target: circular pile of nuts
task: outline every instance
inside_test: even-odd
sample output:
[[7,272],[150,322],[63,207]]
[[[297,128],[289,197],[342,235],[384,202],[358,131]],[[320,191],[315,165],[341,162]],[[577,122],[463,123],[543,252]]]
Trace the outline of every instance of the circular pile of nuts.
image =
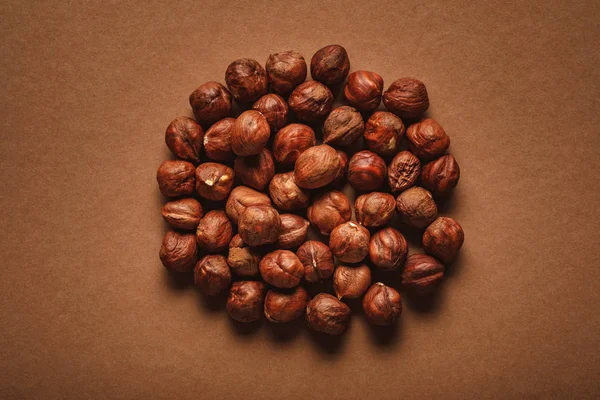
[[[173,273],[193,272],[195,284],[206,297],[228,293],[226,309],[232,319],[245,323],[259,320],[263,313],[270,322],[285,323],[305,315],[308,325],[314,330],[337,336],[346,330],[352,312],[344,300],[361,298],[366,320],[375,325],[392,325],[403,311],[399,291],[380,282],[371,284],[371,269],[400,272],[394,285],[416,296],[429,296],[443,279],[446,266],[454,260],[465,239],[462,228],[452,217],[438,217],[437,201],[447,199],[459,181],[459,165],[447,151],[451,141],[442,127],[433,119],[422,117],[430,105],[425,85],[415,78],[399,78],[384,92],[383,78],[375,72],[359,71],[350,73],[349,55],[341,45],[329,45],[316,52],[310,61],[311,80],[305,81],[308,67],[303,56],[292,50],[270,55],[264,67],[253,59],[239,59],[229,64],[225,74],[226,87],[216,82],[206,82],[188,97],[196,119],[178,117],[168,125],[164,140],[177,159],[162,162],[156,175],[161,193],[171,199],[162,207],[162,215],[171,228],[163,238],[159,259]],[[398,228],[418,230],[425,254],[408,255],[408,244]],[[332,279],[334,295],[320,292],[310,299],[305,286]],[[344,84],[344,97],[348,104],[332,110],[334,96],[331,89]],[[355,221],[351,220],[352,210],[349,199],[340,189],[348,182],[359,195],[354,203]],[[317,231],[329,241],[306,240],[309,228]],[[359,147],[363,147],[348,158],[348,147]],[[387,111],[376,111],[382,101]],[[234,102],[242,113],[233,110]]]

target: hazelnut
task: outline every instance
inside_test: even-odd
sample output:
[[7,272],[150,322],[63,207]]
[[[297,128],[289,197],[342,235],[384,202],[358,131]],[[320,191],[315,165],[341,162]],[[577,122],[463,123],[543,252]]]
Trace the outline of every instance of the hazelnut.
[[277,94],[266,94],[254,103],[252,107],[255,110],[263,114],[267,121],[272,132],[277,132],[280,128],[284,126],[287,120],[289,109],[287,101]]
[[229,267],[224,256],[220,255],[206,255],[196,265],[194,269],[194,282],[204,296],[216,296],[229,289],[232,277]]
[[350,220],[351,214],[351,205],[346,195],[339,191],[334,190],[319,194],[314,200],[312,204],[308,209],[307,216],[311,224],[317,228],[322,235],[329,235],[335,227]]
[[408,251],[408,245],[406,240],[402,234],[395,229],[388,227],[376,232],[371,238],[369,246],[369,255],[372,262],[375,266],[384,270],[395,270],[402,266],[406,259]]
[[163,265],[169,270],[175,272],[186,272],[191,270],[196,262],[198,254],[197,249],[196,240],[193,234],[185,234],[172,231],[168,231],[164,236],[159,254],[160,259]]
[[375,72],[365,71],[357,71],[348,75],[348,79],[344,91],[344,95],[349,104],[364,112],[374,111],[380,105],[383,89],[383,80],[381,76]]
[[345,180],[347,173],[348,157],[344,151],[336,149],[340,163],[340,168],[337,174],[332,183],[332,186],[337,187],[343,187],[345,184]]
[[275,159],[282,165],[294,165],[299,155],[307,149],[316,145],[315,133],[308,125],[294,123],[283,127],[275,136],[273,144],[273,151]]
[[287,51],[279,53],[271,54],[266,63],[266,70],[270,86],[273,92],[284,96],[289,94],[298,85],[305,81],[307,74],[307,66],[304,57],[295,51]]
[[258,155],[245,157],[237,157],[234,163],[234,169],[238,177],[242,184],[249,186],[257,190],[264,191],[267,186],[274,176],[275,170],[275,166],[271,152],[265,147]]
[[272,289],[266,295],[264,306],[264,312],[267,319],[272,322],[277,323],[282,323],[289,322],[303,315],[306,309],[308,301],[308,295],[305,289],[299,286],[290,291],[284,291]]
[[388,193],[376,192],[366,194],[360,195],[355,202],[355,213],[357,222],[362,225],[368,228],[377,228],[386,225],[395,216],[396,203],[396,199]]
[[316,296],[307,304],[306,313],[306,319],[309,326],[316,331],[332,335],[340,335],[346,331],[351,317],[351,310],[347,305],[330,294],[321,293]]
[[333,101],[333,94],[326,86],[316,81],[306,81],[295,88],[288,99],[289,106],[294,112],[299,119],[310,122],[324,118],[331,110]]
[[346,222],[333,229],[330,236],[329,246],[336,258],[342,262],[349,263],[357,263],[363,260],[367,256],[370,237],[369,231],[364,227],[353,222]]
[[323,130],[323,140],[325,144],[329,144],[341,146],[346,146],[351,144],[361,137],[364,131],[364,122],[361,115],[355,108],[347,106],[342,106],[333,110],[328,116],[324,123]]
[[304,274],[304,267],[296,255],[292,252],[288,250],[275,250],[262,258],[259,264],[259,269],[262,277],[267,283],[279,288],[291,288],[297,286]]
[[430,192],[420,187],[412,187],[401,193],[397,198],[397,209],[404,223],[412,227],[421,229],[427,226],[437,218],[437,207]]
[[388,326],[394,324],[398,319],[402,312],[402,307],[401,296],[395,289],[378,282],[371,286],[364,296],[362,304],[365,317],[372,324],[382,326]]
[[443,279],[445,267],[439,261],[434,258],[424,254],[415,254],[408,257],[402,273],[402,283],[403,287],[413,294],[420,295],[426,295],[431,294]]
[[194,91],[189,98],[189,102],[193,110],[195,116],[198,121],[205,123],[212,123],[230,115],[232,105],[230,92],[221,84],[217,82],[212,81],[203,84]]
[[311,189],[322,187],[332,182],[337,175],[341,167],[339,157],[335,149],[327,145],[320,145],[307,148],[298,158],[295,165],[294,172],[295,181],[297,185],[304,188]]
[[231,132],[231,146],[233,153],[239,156],[247,156],[259,154],[265,147],[270,137],[270,127],[268,122],[264,115],[260,112],[255,110],[249,110],[244,112],[236,119]]
[[228,248],[228,245],[233,235],[233,228],[231,223],[226,214],[223,210],[210,210],[200,221],[196,233],[196,237],[199,247],[206,252],[221,252]]
[[274,203],[279,209],[286,210],[291,210],[306,208],[310,199],[310,194],[308,190],[303,189],[296,185],[294,177],[294,172],[288,172],[286,173],[276,174],[271,181],[269,185],[269,193]]
[[157,172],[157,180],[160,191],[164,196],[171,197],[187,196],[193,194],[195,183],[195,179],[194,175],[195,169],[194,165],[190,162],[178,160],[167,160],[160,165]]
[[244,242],[253,247],[265,244],[274,243],[278,240],[279,236],[281,221],[279,214],[275,209],[269,206],[248,206],[239,217],[238,226],[238,231],[241,238]]
[[364,294],[371,284],[371,269],[365,264],[356,267],[339,265],[335,270],[333,277],[333,289],[338,299],[347,298],[358,298]]
[[440,260],[445,264],[451,263],[456,257],[464,241],[464,233],[462,228],[459,223],[452,218],[446,217],[439,217],[428,226],[423,235],[422,241],[425,252],[430,255]]
[[409,145],[411,150],[415,155],[424,160],[431,160],[441,156],[446,152],[450,144],[450,139],[442,127],[433,119],[427,118],[408,127],[406,134],[409,141]]
[[281,221],[280,234],[276,244],[280,249],[290,249],[295,248],[304,243],[307,234],[309,223],[307,220],[299,216],[292,214],[281,214],[280,217]]
[[259,205],[271,206],[271,201],[267,195],[245,186],[238,186],[232,190],[226,203],[225,209],[228,216],[234,224],[238,224],[239,217],[247,207]]
[[265,283],[257,281],[239,281],[233,283],[227,300],[226,309],[231,318],[239,322],[247,323],[251,322],[258,321],[263,311],[264,298],[266,289]]
[[205,155],[209,158],[216,161],[228,161],[232,160],[234,155],[231,146],[231,134],[235,120],[234,118],[225,118],[213,124],[205,133],[203,142]]
[[452,155],[445,155],[424,165],[421,174],[421,181],[424,187],[432,192],[432,195],[443,198],[448,197],[452,192],[458,183],[460,176],[460,169],[455,159]]
[[402,118],[414,119],[420,117],[429,107],[429,101],[427,91],[423,82],[413,78],[400,78],[392,83],[388,89],[383,93],[383,101],[386,108],[390,111]]
[[250,103],[256,101],[267,92],[267,78],[265,69],[255,60],[242,58],[234,61],[228,67],[225,74],[225,81],[234,99],[239,102],[244,103]]
[[229,245],[229,249],[227,263],[231,269],[232,272],[239,276],[253,276],[257,275],[259,271],[258,267],[261,257],[259,251],[255,248],[249,247],[241,238],[239,234],[234,236]]
[[349,162],[348,167],[347,179],[353,188],[358,191],[373,191],[379,189],[386,179],[387,169],[385,162],[380,156],[373,152],[367,150],[363,150],[356,153],[352,156]]
[[196,191],[200,196],[209,200],[218,201],[225,200],[229,195],[233,187],[235,175],[233,170],[229,167],[220,163],[208,162],[198,166],[195,173],[196,181]]
[[319,241],[307,241],[297,250],[296,255],[300,260],[304,267],[304,276],[306,281],[311,282],[317,282],[327,279],[332,276],[334,269],[334,264],[333,255],[330,249],[323,243]]
[[395,156],[388,167],[388,183],[392,192],[400,192],[405,190],[414,185],[418,179],[421,171],[421,164],[419,160],[415,155],[408,151],[402,151]]
[[363,136],[364,143],[368,149],[384,157],[395,155],[400,146],[401,142],[405,135],[405,127],[401,119],[392,113],[383,111],[377,111],[371,115],[366,124]]
[[168,147],[174,155],[180,158],[196,164],[200,162],[200,155],[202,147],[203,137],[204,133],[200,125],[190,118],[184,117],[178,117],[170,123],[165,132],[165,141]]
[[326,85],[333,85],[343,82],[348,74],[350,67],[347,51],[341,45],[329,45],[317,51],[312,57],[310,67],[311,71],[311,75],[314,79],[323,83]]
[[199,222],[203,215],[203,210],[201,204],[196,199],[190,198],[186,198],[169,202],[168,202],[162,207],[161,212],[165,221],[175,229],[188,230],[195,230]]

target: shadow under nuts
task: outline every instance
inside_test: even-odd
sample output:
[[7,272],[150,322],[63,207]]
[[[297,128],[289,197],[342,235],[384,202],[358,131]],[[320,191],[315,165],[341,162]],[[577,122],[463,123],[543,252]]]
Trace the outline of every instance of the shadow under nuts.
[[204,132],[199,124],[191,118],[183,117],[178,117],[170,123],[165,132],[165,141],[168,147],[175,156],[185,160],[196,164],[200,162],[200,155],[202,148]]
[[372,262],[375,266],[384,270],[396,270],[404,264],[408,251],[408,246],[406,240],[402,234],[393,228],[389,227],[376,232],[371,238],[369,249],[369,255]]
[[269,55],[266,65],[266,70],[270,86],[273,92],[284,96],[289,94],[298,85],[305,81],[307,74],[307,65],[303,56],[294,51],[286,51]]
[[326,119],[323,128],[323,142],[326,144],[341,146],[347,146],[353,143],[363,135],[364,129],[364,122],[360,113],[355,108],[347,106],[342,106],[333,110]]
[[363,150],[354,154],[350,160],[348,166],[347,178],[349,182],[355,190],[365,192],[379,189],[383,184],[386,178],[387,172],[387,168],[385,162],[380,156],[373,152],[367,150]]
[[281,221],[279,214],[275,209],[269,206],[250,206],[243,212],[239,218],[238,225],[238,233],[244,242],[253,247],[265,244],[274,243],[278,240],[280,231]]
[[277,132],[280,128],[284,126],[287,120],[289,108],[285,99],[276,94],[271,93],[263,96],[253,104],[253,109],[263,114],[267,121],[272,132]]
[[294,172],[295,181],[298,186],[308,189],[313,189],[325,186],[333,181],[336,177],[340,168],[340,160],[335,149],[327,145],[318,145],[310,148],[303,152],[298,158],[295,165]]
[[262,257],[259,266],[260,274],[266,282],[278,288],[291,288],[297,286],[304,274],[304,267],[296,255],[292,252],[288,250],[276,250]]
[[332,253],[328,246],[319,241],[308,241],[301,245],[296,254],[304,267],[304,276],[306,281],[311,282],[318,282],[329,278],[332,276],[335,267]]
[[286,323],[298,318],[304,314],[308,303],[308,295],[305,289],[299,286],[290,292],[277,290],[273,289],[268,292],[265,299],[264,308],[264,312],[267,319],[272,322],[279,323]]
[[308,206],[310,198],[310,193],[308,190],[301,188],[295,183],[294,172],[288,172],[275,175],[269,184],[269,193],[276,207],[282,210],[294,210],[304,208]]
[[250,103],[259,99],[262,95],[266,94],[268,87],[266,72],[264,68],[257,61],[250,59],[243,58],[234,61],[229,65],[226,71],[225,78],[226,83],[234,99],[239,102],[244,103]]
[[308,209],[307,216],[312,225],[316,227],[322,235],[329,235],[334,228],[339,225],[350,220],[351,214],[351,208],[350,203],[346,195],[339,191],[334,191],[325,192],[317,196],[314,200],[312,204]]
[[259,271],[259,263],[261,258],[260,251],[256,248],[251,247],[244,243],[238,233],[232,239],[229,244],[229,250],[227,260],[227,262],[232,272],[239,276],[249,277],[258,275]]
[[452,218],[445,217],[438,218],[428,226],[423,235],[423,246],[426,253],[440,260],[445,264],[451,263],[456,257],[464,241],[464,233],[462,228],[459,223]]
[[450,139],[442,127],[434,119],[428,118],[409,126],[407,130],[406,135],[409,141],[409,146],[411,150],[415,155],[424,160],[431,160],[443,155],[450,145]]
[[368,228],[376,228],[386,225],[394,217],[396,208],[396,200],[391,194],[380,192],[371,192],[371,193],[360,195],[355,202],[355,213],[357,222],[362,225]]
[[201,204],[196,200],[192,198],[183,198],[185,199],[176,200],[168,202],[162,207],[161,212],[165,221],[174,228],[184,230],[195,230],[200,220],[203,216],[203,210]]
[[236,175],[243,184],[251,187],[257,190],[263,191],[267,186],[273,177],[275,172],[275,167],[272,155],[268,149],[264,148],[257,156],[237,157],[234,163],[234,168]]
[[222,210],[211,210],[201,219],[197,229],[196,236],[199,247],[206,252],[220,252],[228,248],[228,245],[233,235],[233,228],[231,223],[225,212]]
[[295,88],[289,97],[288,102],[289,106],[300,120],[311,122],[319,120],[325,117],[331,110],[333,102],[333,94],[326,86],[316,81],[306,81]]
[[235,175],[233,170],[229,167],[223,164],[211,162],[207,162],[198,166],[195,172],[196,188],[196,192],[202,197],[209,200],[218,201],[225,200],[229,195],[234,185]]
[[212,123],[230,115],[232,106],[231,95],[229,91],[221,84],[217,82],[212,81],[203,84],[194,91],[189,97],[189,102],[193,110],[196,119],[204,123]]
[[331,335],[340,335],[346,331],[350,320],[350,309],[346,304],[329,294],[321,293],[316,296],[308,303],[306,311],[306,319],[308,324],[313,330]]
[[390,111],[402,118],[413,119],[420,117],[429,107],[429,103],[428,94],[425,85],[419,80],[412,78],[400,78],[392,83],[383,95],[383,101],[386,108]]
[[300,154],[309,148],[316,145],[316,140],[314,131],[308,125],[294,123],[283,127],[275,136],[273,146],[273,151],[275,159],[282,165],[294,165]]
[[460,176],[460,169],[457,162],[452,155],[445,155],[424,165],[421,174],[421,181],[424,187],[432,192],[433,195],[442,198],[448,197],[452,192],[458,183]]
[[259,320],[263,312],[264,297],[266,290],[266,286],[264,282],[254,281],[239,281],[233,283],[227,300],[226,309],[231,318],[239,322],[247,323]]
[[382,326],[388,326],[394,324],[398,319],[402,312],[402,308],[401,295],[394,289],[379,282],[370,287],[363,299],[362,303],[364,314],[368,321],[372,324]]
[[420,187],[413,187],[401,193],[397,198],[397,209],[404,223],[414,228],[421,229],[426,227],[437,218],[437,207],[430,192]]
[[348,55],[344,47],[337,45],[329,45],[317,51],[312,57],[310,67],[311,71],[311,75],[314,79],[323,83],[326,85],[333,85],[343,82],[349,72],[350,66]]
[[204,296],[216,296],[228,290],[231,283],[231,272],[224,256],[220,255],[207,255],[200,260],[196,265],[194,269],[194,282]]
[[231,161],[234,156],[231,146],[231,132],[236,119],[233,118],[224,118],[214,124],[206,131],[203,142],[205,155],[211,160],[220,161]]
[[266,206],[271,206],[271,201],[267,195],[245,186],[238,186],[232,190],[227,200],[225,207],[226,213],[233,223],[238,224],[239,216],[250,206],[257,206],[261,205]]
[[392,113],[383,111],[376,111],[367,121],[363,135],[364,143],[368,149],[384,157],[395,155],[400,146],[401,142],[405,135],[405,128],[401,119]]
[[381,76],[375,72],[365,71],[357,71],[349,74],[344,90],[344,96],[350,105],[362,111],[373,111],[380,105],[383,89],[383,80]]
[[264,115],[260,112],[255,110],[249,110],[242,113],[235,121],[231,133],[231,146],[233,153],[239,156],[247,156],[259,154],[265,147],[270,137],[270,127],[268,122]]
[[277,247],[284,249],[289,249],[296,248],[305,242],[308,230],[309,222],[303,218],[293,214],[281,214],[280,217],[281,220],[280,233],[279,237],[276,243]]
[[161,194],[168,197],[176,197],[189,195],[193,193],[195,185],[195,168],[193,164],[187,161],[175,160],[167,160],[160,165],[157,174],[157,180]]
[[333,229],[330,236],[329,246],[336,258],[342,262],[351,263],[357,263],[363,260],[367,256],[370,237],[369,231],[365,228],[353,222],[346,222]]
[[414,185],[417,181],[421,172],[421,164],[419,159],[415,155],[408,151],[401,151],[392,160],[388,168],[388,183],[391,190],[395,193],[403,191]]
[[402,275],[402,284],[404,288],[413,294],[418,295],[428,295],[432,293],[443,280],[445,268],[439,261],[434,258],[424,254],[415,254],[408,257]]
[[357,267],[339,265],[335,270],[333,280],[333,288],[336,295],[340,300],[343,298],[358,298],[364,294],[371,284],[371,271],[369,267],[363,264]]
[[168,231],[164,236],[159,254],[160,259],[165,268],[174,272],[186,272],[191,270],[196,262],[198,254],[196,240],[195,236],[192,234],[184,234],[173,231]]

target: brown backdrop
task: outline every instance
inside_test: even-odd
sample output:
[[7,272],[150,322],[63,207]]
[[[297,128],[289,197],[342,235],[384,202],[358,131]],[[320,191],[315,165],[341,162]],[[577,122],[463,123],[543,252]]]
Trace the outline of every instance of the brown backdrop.
[[[327,2],[189,2],[176,6],[164,1],[97,2],[2,2],[0,6],[2,99],[2,279],[0,285],[0,398],[108,398],[271,399],[294,398],[360,399],[371,398],[599,398],[599,322],[600,286],[598,218],[600,180],[598,2],[473,2],[467,1]],[[459,220],[466,232],[466,244],[433,306],[420,310],[406,303],[401,325],[391,332],[371,330],[358,311],[342,340],[326,340],[311,334],[300,321],[293,329],[275,329],[264,322],[258,329],[241,331],[232,324],[222,309],[208,307],[193,287],[169,280],[157,257],[165,226],[158,211],[162,201],[155,180],[156,167],[170,155],[164,144],[164,128],[173,117],[190,114],[187,97],[197,85],[211,79],[223,81],[225,68],[231,60],[244,56],[264,61],[270,53],[294,48],[309,58],[319,47],[336,42],[347,47],[353,68],[378,71],[388,84],[399,76],[415,76],[426,82],[432,103],[430,115],[440,121],[452,138],[451,150],[461,165],[462,178],[452,203],[443,211]]]

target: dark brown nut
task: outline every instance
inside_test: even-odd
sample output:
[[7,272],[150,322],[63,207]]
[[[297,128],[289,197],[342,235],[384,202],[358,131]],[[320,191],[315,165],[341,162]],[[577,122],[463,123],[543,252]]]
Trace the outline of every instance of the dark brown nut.
[[256,101],[267,92],[268,86],[267,77],[265,69],[256,60],[242,58],[234,61],[228,66],[225,75],[225,81],[234,99],[239,102],[244,103],[250,103]]
[[159,254],[160,259],[165,268],[173,272],[186,272],[192,269],[197,260],[198,254],[196,240],[195,236],[192,234],[184,234],[173,231],[168,231],[164,236]]
[[241,183],[263,192],[274,176],[275,172],[275,164],[271,152],[265,147],[257,156],[237,157],[234,163],[234,169]]
[[191,118],[183,117],[178,117],[170,123],[165,132],[165,142],[173,154],[178,157],[196,164],[200,162],[200,155],[202,148],[204,131],[198,123]]
[[363,138],[365,144],[368,149],[384,157],[395,155],[400,146],[401,142],[405,135],[405,127],[401,119],[395,115],[391,113],[383,111],[377,111],[368,119],[365,128]]
[[372,324],[382,326],[388,326],[394,324],[398,319],[402,312],[402,308],[401,295],[394,289],[379,282],[370,287],[364,296],[362,304],[365,317]]
[[346,146],[352,144],[362,136],[364,131],[364,122],[360,113],[355,108],[347,106],[342,106],[333,110],[324,122],[323,131],[323,140],[325,144],[328,144],[340,146]]
[[384,160],[380,156],[373,152],[367,150],[363,150],[354,154],[349,161],[348,167],[347,178],[352,187],[356,190],[365,192],[379,189],[386,180],[387,172],[387,167]]
[[316,140],[314,131],[308,125],[294,123],[283,127],[275,136],[273,146],[273,151],[275,159],[282,165],[294,165],[299,155],[307,149],[316,145]]
[[333,102],[333,94],[326,86],[316,81],[306,81],[295,88],[288,99],[289,106],[294,112],[299,119],[310,122],[324,118],[331,110]]
[[186,230],[195,230],[200,220],[203,216],[203,210],[201,204],[196,199],[190,198],[182,199],[168,202],[162,207],[161,212],[164,219],[168,224],[177,229]]
[[196,265],[194,269],[194,282],[204,296],[216,296],[228,290],[231,284],[232,277],[231,272],[224,256],[220,255],[206,255]]
[[409,146],[411,150],[415,155],[424,160],[431,160],[442,156],[446,151],[450,145],[450,139],[442,127],[433,119],[427,118],[408,127],[406,135],[409,141]]
[[353,222],[346,222],[333,229],[330,236],[329,247],[337,259],[342,262],[349,263],[357,263],[363,260],[366,256],[368,252],[370,233],[366,228]]
[[291,288],[297,286],[304,274],[304,267],[296,255],[292,252],[288,250],[275,250],[262,258],[259,264],[259,269],[262,277],[267,283],[279,288]]
[[304,277],[307,282],[318,282],[327,279],[332,276],[335,266],[332,252],[325,244],[319,241],[308,241],[301,245],[296,254],[300,260],[304,267]]
[[294,51],[287,51],[279,53],[271,54],[266,63],[266,70],[270,86],[273,92],[285,96],[291,93],[294,88],[306,80],[307,72],[307,65],[303,56]]
[[427,295],[432,293],[443,280],[445,268],[439,261],[434,258],[424,254],[415,254],[408,257],[402,273],[402,284],[405,289],[413,294],[420,295]]
[[300,187],[308,189],[313,189],[325,186],[333,181],[336,177],[341,167],[340,163],[340,159],[335,149],[327,145],[319,145],[311,147],[303,152],[298,158],[295,164],[294,173],[295,182]]
[[378,73],[367,71],[356,71],[349,75],[344,91],[344,96],[350,105],[362,111],[368,112],[376,109],[380,105],[383,89],[383,79]]
[[333,289],[338,299],[347,298],[358,298],[364,294],[371,284],[371,269],[365,264],[356,267],[339,265],[335,270],[333,277]]
[[206,252],[213,253],[220,252],[226,250],[233,236],[233,228],[231,223],[226,214],[223,210],[211,210],[201,219],[196,232],[196,237],[199,247]]
[[420,187],[412,187],[401,193],[397,198],[397,209],[404,223],[412,227],[421,229],[426,227],[436,219],[437,215],[437,207],[430,192]]
[[164,196],[171,197],[187,196],[193,193],[195,185],[195,179],[194,175],[195,169],[194,165],[190,162],[178,160],[167,160],[160,165],[157,172],[157,180],[160,191]]
[[265,244],[274,243],[278,240],[280,231],[281,221],[279,214],[275,209],[269,206],[251,206],[246,208],[244,212],[240,215],[238,223],[238,232],[242,240],[250,246],[255,247]]
[[331,335],[340,335],[346,331],[351,317],[351,310],[347,305],[330,294],[321,293],[316,296],[308,303],[306,311],[306,319],[309,326],[313,330]]
[[195,173],[196,185],[196,191],[200,196],[209,200],[218,201],[225,200],[229,195],[233,187],[235,180],[235,175],[233,169],[223,164],[211,162],[207,162],[198,166]]
[[225,118],[213,124],[205,133],[203,142],[205,155],[209,158],[216,161],[229,161],[233,159],[234,155],[231,146],[231,134],[235,120],[234,118]]
[[337,174],[332,183],[332,186],[340,188],[344,186],[346,180],[348,160],[348,156],[342,150],[336,149],[339,158],[340,164],[340,169]]
[[251,322],[258,321],[263,312],[264,297],[266,290],[266,286],[264,282],[254,281],[239,281],[233,283],[227,300],[226,309],[231,318],[239,322],[247,323]]
[[351,214],[351,205],[346,195],[342,192],[333,190],[319,194],[308,209],[307,216],[311,224],[317,228],[322,235],[329,235],[335,227],[350,220]]
[[392,192],[400,192],[405,190],[414,185],[418,179],[421,171],[421,164],[419,160],[415,155],[408,151],[402,151],[395,156],[388,167],[388,183]]
[[238,224],[239,217],[247,207],[260,205],[271,206],[271,201],[267,195],[245,186],[238,186],[232,190],[226,203],[225,209],[228,216],[233,223]]
[[197,120],[206,123],[212,123],[230,115],[232,104],[230,92],[221,84],[217,82],[212,81],[204,84],[197,88],[189,97],[189,101]]
[[289,107],[285,99],[278,95],[270,93],[263,96],[253,104],[252,108],[257,111],[263,114],[267,121],[272,132],[276,132],[286,124],[289,110]]
[[376,232],[371,238],[369,246],[369,255],[372,262],[376,267],[385,270],[395,270],[404,265],[408,251],[408,245],[404,236],[398,231],[389,227]]
[[391,194],[380,192],[374,192],[361,195],[355,200],[355,215],[358,223],[368,228],[377,228],[386,225],[394,217],[396,208],[396,200]]
[[427,91],[425,85],[419,80],[412,78],[400,78],[392,83],[388,89],[383,93],[383,101],[386,108],[390,111],[402,118],[414,119],[420,117],[429,107],[429,101]]
[[276,174],[271,181],[269,185],[269,193],[274,203],[279,209],[286,210],[290,210],[301,209],[307,207],[310,199],[310,193],[308,190],[301,188],[295,183],[294,172],[288,172],[286,173]]
[[449,264],[454,261],[458,253],[464,242],[464,233],[462,228],[458,222],[451,218],[447,217],[439,217],[432,223],[428,227],[425,231],[422,240],[424,249],[426,253],[440,260],[445,264]]
[[457,185],[460,177],[460,169],[458,164],[452,155],[445,155],[424,165],[421,174],[421,181],[424,187],[431,191],[433,195],[441,198],[445,198],[449,196]]
[[241,238],[239,234],[234,236],[229,245],[229,249],[227,262],[232,272],[239,276],[244,276],[249,277],[258,275],[259,271],[258,267],[261,257],[261,255],[257,249],[248,246]]
[[314,79],[323,83],[326,85],[333,85],[343,82],[348,74],[350,67],[347,51],[341,45],[329,45],[317,51],[312,57],[310,67],[311,71],[311,75]]
[[280,249],[292,249],[297,247],[304,243],[307,235],[309,223],[307,220],[299,216],[292,214],[280,214],[281,223],[280,234],[276,244]]
[[282,323],[289,322],[302,316],[305,312],[308,301],[308,295],[305,289],[299,286],[290,291],[272,290],[268,292],[265,299],[264,310],[265,315],[268,320],[275,323]]
[[264,115],[260,112],[255,110],[249,110],[244,112],[236,119],[231,132],[231,146],[233,153],[239,156],[247,156],[259,154],[265,147],[270,137],[270,127],[268,122]]

